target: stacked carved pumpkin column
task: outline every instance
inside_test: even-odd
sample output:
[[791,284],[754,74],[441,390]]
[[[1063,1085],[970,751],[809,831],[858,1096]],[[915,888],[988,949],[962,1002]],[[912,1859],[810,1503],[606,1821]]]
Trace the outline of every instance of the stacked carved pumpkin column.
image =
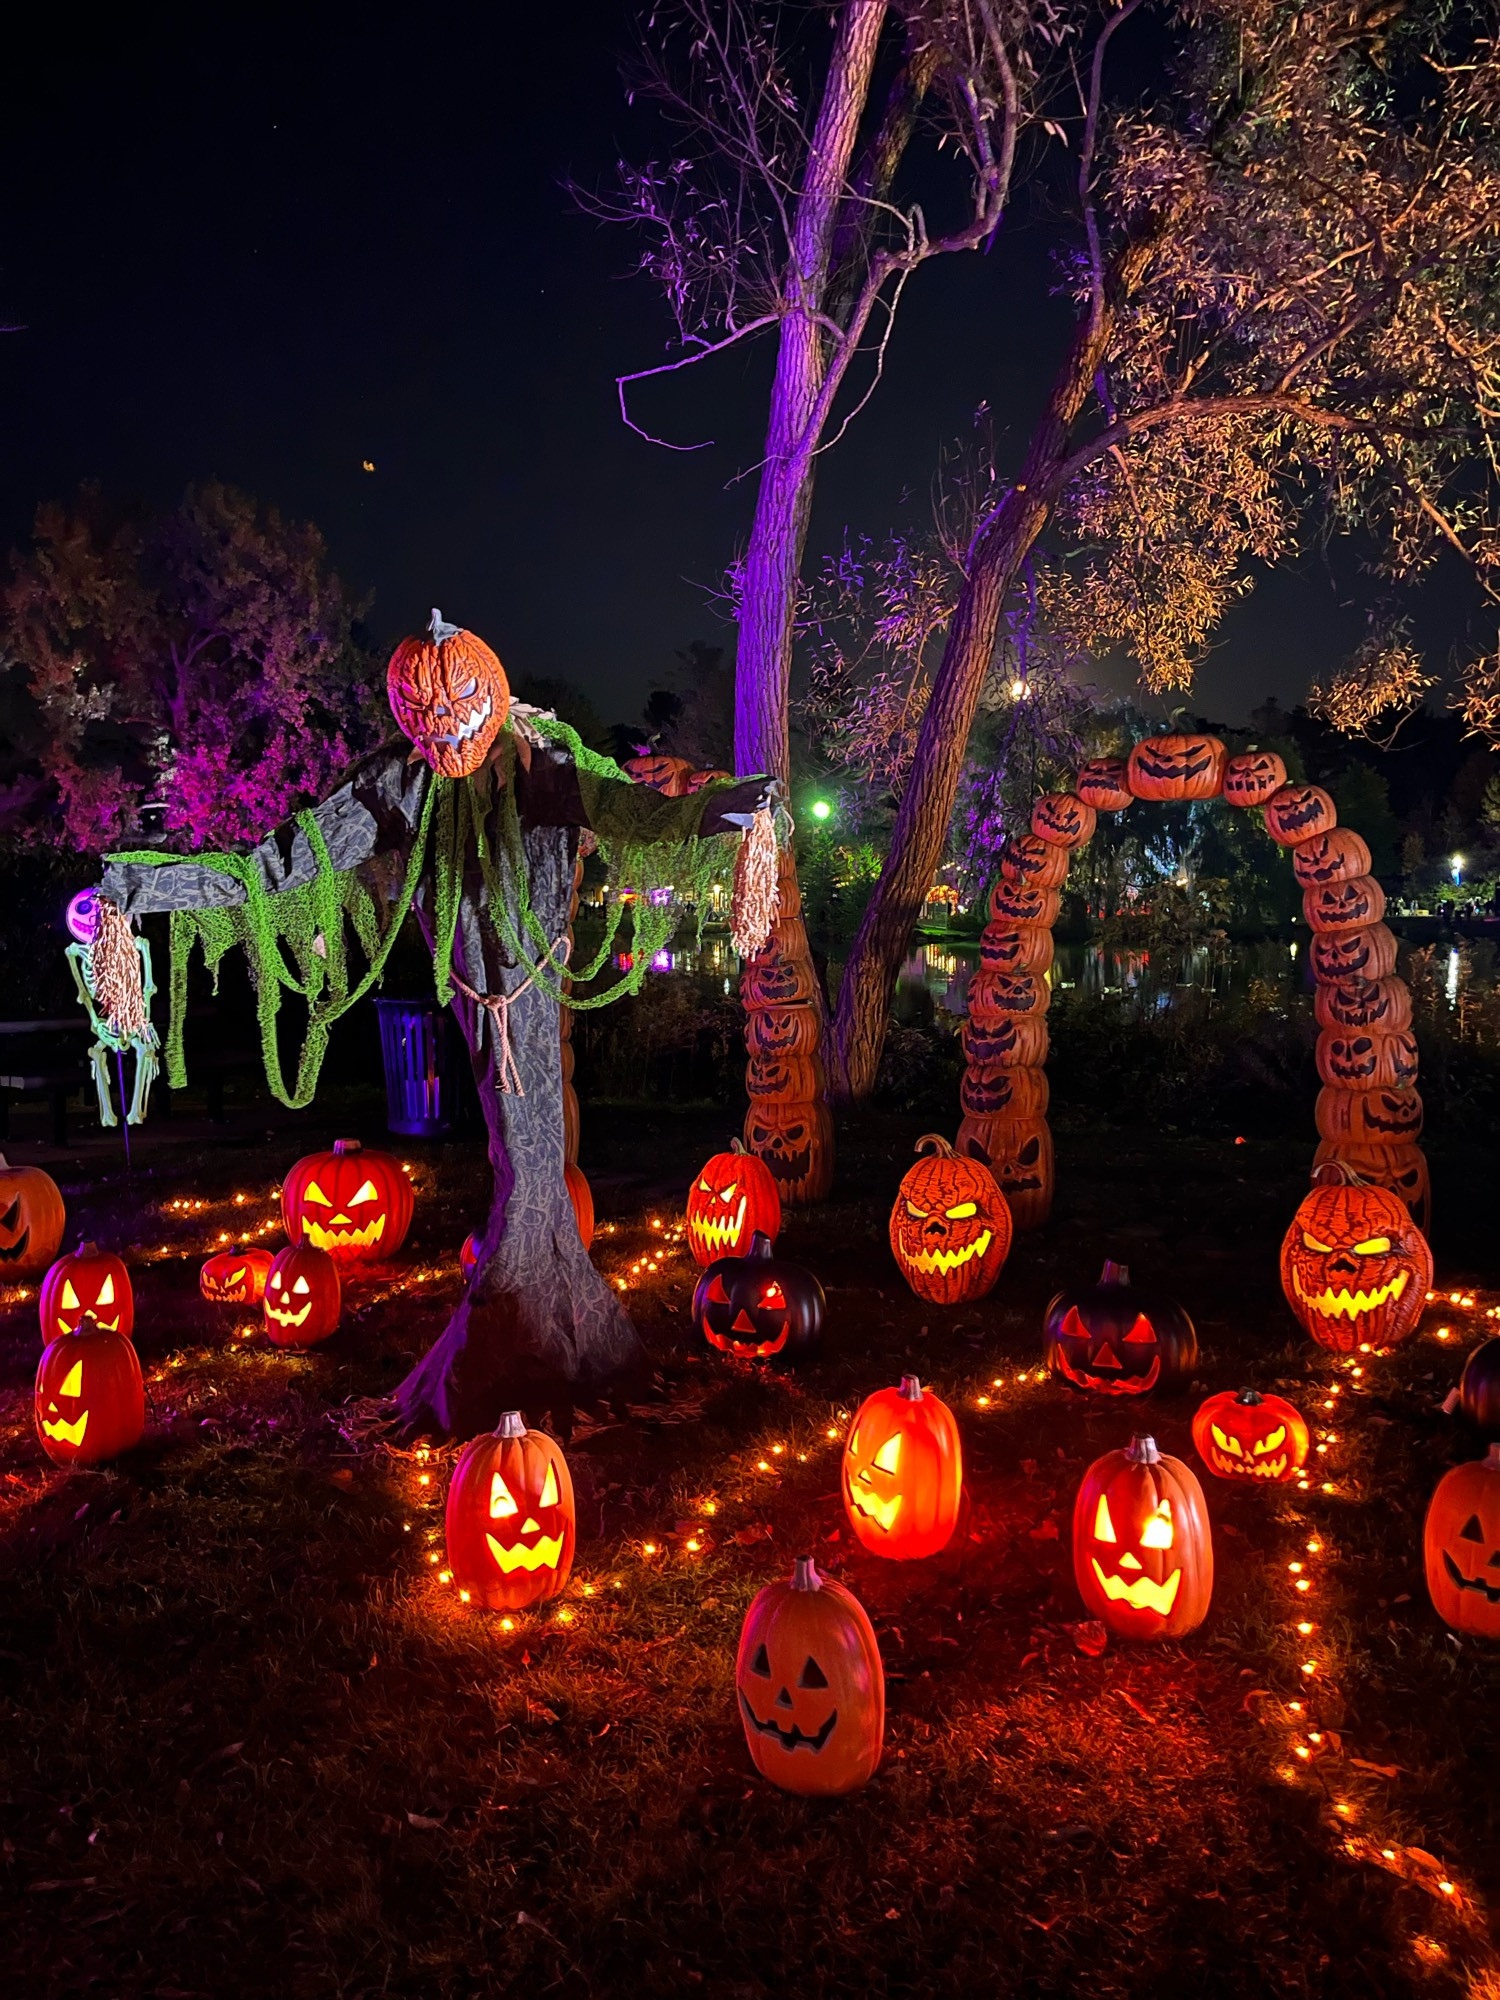
[[783,1202],[796,1206],[823,1200],[831,1190],[834,1168],[833,1124],[823,1096],[824,1082],[820,1052],[823,1021],[821,994],[802,918],[794,855],[783,848],[778,861],[779,906],[775,926],[764,951],[744,961],[740,981],[748,1059],[746,1077],[750,1103],[744,1126],[744,1142],[768,1167]]

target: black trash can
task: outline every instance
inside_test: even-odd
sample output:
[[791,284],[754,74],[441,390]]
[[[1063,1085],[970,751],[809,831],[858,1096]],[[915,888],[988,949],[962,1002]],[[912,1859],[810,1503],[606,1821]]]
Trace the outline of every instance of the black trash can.
[[379,998],[374,1001],[378,1016],[388,1105],[388,1129],[394,1134],[417,1137],[439,1136],[452,1130],[459,1119],[459,1075],[450,1020],[446,1009],[434,999],[413,1001]]

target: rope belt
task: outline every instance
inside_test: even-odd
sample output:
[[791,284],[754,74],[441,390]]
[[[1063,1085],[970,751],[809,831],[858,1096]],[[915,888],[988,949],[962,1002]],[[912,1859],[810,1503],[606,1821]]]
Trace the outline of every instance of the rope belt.
[[[511,1006],[531,988],[537,975],[537,968],[533,968],[522,983],[510,993],[483,994],[476,991],[455,974],[451,975],[453,986],[472,1003],[490,1013],[497,1041],[496,1082],[500,1094],[526,1095],[515,1059],[510,1036],[509,1013]],[[572,937],[566,931],[554,943],[548,955],[553,963],[566,963],[571,953]]]

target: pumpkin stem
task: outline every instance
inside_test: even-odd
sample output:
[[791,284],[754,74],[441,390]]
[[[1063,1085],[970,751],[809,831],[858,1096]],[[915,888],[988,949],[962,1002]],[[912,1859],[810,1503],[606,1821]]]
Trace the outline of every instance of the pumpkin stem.
[[930,1149],[936,1157],[956,1158],[955,1150],[951,1143],[940,1134],[930,1133],[920,1137],[915,1143],[914,1150],[918,1155]]
[[815,1591],[822,1588],[822,1580],[816,1568],[814,1558],[810,1556],[803,1556],[794,1559],[794,1569],[791,1581],[791,1588],[800,1591]]
[[1315,1167],[1311,1176],[1313,1186],[1344,1186],[1358,1188],[1373,1185],[1370,1181],[1348,1162],[1341,1160],[1329,1160]]
[[914,1374],[903,1374],[900,1384],[899,1393],[904,1399],[916,1402],[922,1400],[923,1392],[919,1378]]
[[1128,1461],[1141,1465],[1153,1465],[1159,1463],[1161,1455],[1153,1437],[1141,1433],[1133,1436],[1125,1454]]
[[333,1153],[340,1156],[355,1153],[362,1150],[362,1142],[357,1139],[335,1139],[333,1146]]
[[1129,1286],[1130,1276],[1128,1265],[1106,1258],[1104,1262],[1099,1284],[1103,1286]]
[[1237,1395],[1235,1400],[1238,1405],[1246,1407],[1252,1407],[1259,1406],[1262,1402],[1262,1396],[1252,1388],[1243,1388]]
[[527,1433],[527,1427],[523,1413],[516,1410],[504,1412],[494,1435],[503,1438],[513,1438],[524,1437]]
[[433,606],[429,628],[430,634],[435,644],[440,644],[459,635],[460,628],[444,620],[439,609]]
[[762,1259],[770,1259],[774,1253],[771,1238],[763,1231],[758,1230],[753,1233],[748,1255],[753,1258]]
[[84,1259],[92,1259],[99,1255],[98,1247],[96,1243],[80,1237],[76,1253],[77,1257]]
[[740,1136],[736,1135],[730,1142],[730,1151],[737,1154],[741,1154],[745,1153],[746,1149]]

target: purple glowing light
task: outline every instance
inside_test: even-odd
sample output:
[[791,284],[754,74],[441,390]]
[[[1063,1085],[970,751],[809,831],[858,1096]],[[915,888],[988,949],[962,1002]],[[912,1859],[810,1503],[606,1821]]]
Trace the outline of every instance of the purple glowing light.
[[78,943],[87,946],[92,942],[98,926],[98,890],[90,886],[78,892],[70,900],[65,911],[65,925],[71,935]]

